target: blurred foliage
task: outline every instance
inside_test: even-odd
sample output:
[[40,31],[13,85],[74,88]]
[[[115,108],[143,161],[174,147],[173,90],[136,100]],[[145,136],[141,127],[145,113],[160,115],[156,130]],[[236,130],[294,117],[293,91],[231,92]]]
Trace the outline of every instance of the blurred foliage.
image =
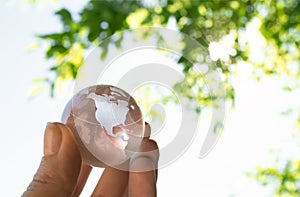
[[[224,74],[226,80],[230,75],[231,70],[234,70],[234,63],[241,61],[246,61],[255,67],[254,73],[274,74],[287,75],[290,77],[298,77],[300,73],[299,68],[299,59],[300,53],[298,45],[299,45],[300,19],[299,10],[300,8],[298,0],[276,0],[261,1],[257,0],[229,1],[216,0],[212,1],[176,0],[165,0],[143,1],[121,0],[114,1],[106,0],[100,1],[89,1],[84,8],[80,11],[78,20],[74,20],[71,13],[66,9],[58,10],[55,14],[60,18],[62,26],[61,31],[45,35],[40,35],[41,40],[48,42],[48,47],[46,53],[46,58],[50,60],[54,60],[50,70],[55,76],[47,80],[51,85],[52,95],[57,83],[64,80],[76,78],[77,72],[83,62],[84,51],[93,45],[97,45],[104,39],[117,32],[130,28],[135,28],[145,26],[166,26],[168,22],[171,18],[175,19],[178,29],[182,32],[187,34],[206,46],[210,43],[219,41],[233,30],[236,34],[233,45],[235,52],[226,60],[218,59],[219,67]],[[250,45],[249,40],[243,42],[239,41],[241,32],[245,31],[247,26],[253,19],[258,19],[261,23],[260,29],[263,36],[266,40],[264,59],[258,62],[249,58]],[[185,67],[183,71],[187,74],[192,65],[182,61]],[[228,88],[228,98],[233,99],[234,92],[232,88]],[[121,43],[119,39],[115,44]]]
[[283,165],[275,166],[271,168],[265,168],[257,167],[257,173],[253,176],[263,185],[269,185],[275,188],[275,196],[282,197],[289,197],[300,196],[300,160],[292,161],[288,160],[290,161],[286,161]]
[[[238,1],[216,0],[207,1],[185,0],[157,0],[149,1],[117,0],[113,1],[109,0],[94,1],[92,0],[87,2],[80,13],[72,13],[63,7],[54,14],[59,17],[62,27],[61,31],[39,36],[41,43],[48,43],[45,56],[52,65],[49,69],[51,76],[45,78],[43,82],[49,83],[52,97],[57,85],[64,81],[76,78],[78,70],[82,65],[85,52],[93,46],[97,45],[110,36],[125,29],[136,28],[146,26],[153,26],[166,27],[171,20],[175,20],[178,30],[190,36],[209,49],[214,42],[216,46],[230,34],[233,40],[231,47],[222,49],[226,58],[214,57],[217,69],[223,73],[223,77],[226,84],[226,99],[234,102],[234,90],[230,83],[230,77],[236,73],[236,63],[245,62],[253,67],[253,75],[259,78],[268,75],[280,75],[294,81],[284,88],[289,91],[299,87],[300,67],[300,0],[242,0]],[[299,161],[294,162],[289,161],[283,169],[275,168],[257,169],[257,179],[264,184],[275,184],[276,195],[283,196],[299,196],[299,178],[300,168]],[[191,100],[195,100],[202,107],[211,104],[211,96],[204,91],[204,84],[200,75],[193,72],[193,65],[183,58],[177,61],[183,66],[183,72],[186,76],[186,80],[174,86],[182,95]],[[110,42],[120,48],[121,38]],[[107,51],[107,46],[103,46],[104,48],[101,58],[105,58]],[[252,32],[250,28],[251,25],[256,27],[257,32]],[[199,92],[196,97],[192,94],[195,89]],[[73,14],[79,14],[78,20],[73,18]],[[254,54],[259,53],[259,59]],[[195,110],[200,112],[201,108]]]
[[[27,4],[40,4],[49,3],[49,2],[53,4],[57,4],[57,0],[23,0],[23,2],[25,2]],[[13,1],[15,0],[10,0]]]

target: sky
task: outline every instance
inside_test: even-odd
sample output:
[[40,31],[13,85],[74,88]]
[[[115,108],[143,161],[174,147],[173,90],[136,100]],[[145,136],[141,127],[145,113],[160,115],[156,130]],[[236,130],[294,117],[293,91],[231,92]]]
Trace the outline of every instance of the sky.
[[[297,108],[300,92],[284,92],[281,88],[285,82],[283,78],[274,77],[265,79],[261,82],[256,82],[249,74],[250,68],[241,64],[237,68],[237,76],[231,79],[236,91],[235,109],[227,111],[223,136],[210,154],[203,159],[199,159],[198,155],[206,133],[201,130],[208,124],[205,119],[201,119],[198,134],[189,148],[178,160],[159,171],[158,186],[158,196],[252,196],[271,196],[271,189],[263,187],[247,177],[245,173],[254,172],[256,165],[272,166],[276,157],[291,158],[299,158],[299,150],[295,126],[296,115],[283,116],[279,113],[289,108]],[[0,24],[1,28],[0,47],[2,73],[0,86],[3,91],[0,106],[2,111],[0,129],[2,139],[0,144],[1,164],[0,172],[1,196],[20,196],[31,180],[38,166],[42,156],[43,144],[43,133],[47,122],[60,121],[60,117],[65,104],[70,98],[70,94],[60,95],[51,99],[47,90],[43,91],[34,99],[28,99],[28,93],[34,86],[32,80],[46,75],[48,63],[44,60],[44,52],[41,48],[28,53],[27,48],[38,40],[33,35],[52,32],[60,29],[58,18],[53,16],[53,12],[61,6],[66,6],[75,11],[81,8],[84,2],[80,3],[68,0],[55,5],[48,3],[44,5],[24,5],[19,2],[8,3],[4,1],[0,1]],[[82,196],[89,196],[101,173],[101,169],[94,169]],[[154,140],[162,141],[159,135]]]

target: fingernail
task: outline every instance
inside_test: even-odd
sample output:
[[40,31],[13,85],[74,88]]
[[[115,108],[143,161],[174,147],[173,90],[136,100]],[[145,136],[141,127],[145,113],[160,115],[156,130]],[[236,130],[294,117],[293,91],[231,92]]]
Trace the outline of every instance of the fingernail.
[[62,139],[62,135],[61,131],[59,127],[53,123],[47,123],[47,125],[44,136],[44,155],[51,155],[56,154],[59,150],[61,145]]
[[154,173],[156,176],[155,171],[156,168],[153,161],[148,157],[144,156],[139,156],[141,157],[137,157],[132,160],[130,166],[130,171],[133,172],[141,172],[154,171]]

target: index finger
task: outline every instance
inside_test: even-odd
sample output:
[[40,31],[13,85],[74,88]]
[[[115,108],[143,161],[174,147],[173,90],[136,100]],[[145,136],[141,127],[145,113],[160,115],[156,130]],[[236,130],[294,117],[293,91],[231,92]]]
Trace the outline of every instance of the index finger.
[[[137,197],[142,195],[146,197],[154,197],[157,193],[156,189],[157,173],[157,169],[159,154],[158,146],[154,140],[149,140],[148,138],[144,138],[141,148],[141,152],[137,153],[132,158],[130,162],[130,168],[128,184],[128,195],[131,197]],[[146,129],[150,130],[150,126],[146,124]]]

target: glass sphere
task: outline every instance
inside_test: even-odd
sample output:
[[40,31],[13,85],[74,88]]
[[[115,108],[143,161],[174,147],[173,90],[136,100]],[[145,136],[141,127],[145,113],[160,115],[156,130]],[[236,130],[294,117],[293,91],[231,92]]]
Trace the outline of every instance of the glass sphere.
[[133,153],[138,151],[140,145],[144,134],[144,123],[141,111],[133,98],[128,93],[121,89],[110,85],[96,85],[84,89],[75,94],[66,106],[62,116],[62,122],[69,126],[72,131],[74,136],[83,160],[87,164],[99,167],[110,166],[116,166],[125,162]]

